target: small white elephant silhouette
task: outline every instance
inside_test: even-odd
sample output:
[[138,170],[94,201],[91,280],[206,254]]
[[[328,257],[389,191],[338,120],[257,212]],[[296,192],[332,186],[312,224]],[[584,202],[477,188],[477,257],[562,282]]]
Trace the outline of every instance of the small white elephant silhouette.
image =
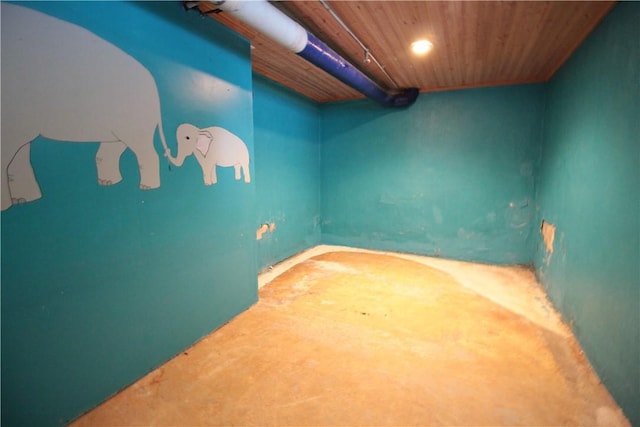
[[217,184],[216,166],[234,167],[236,180],[241,180],[241,170],[246,184],[251,182],[249,167],[249,152],[243,141],[237,136],[223,128],[215,126],[201,129],[191,124],[185,123],[179,126],[176,133],[178,144],[178,155],[174,158],[168,153],[166,154],[173,165],[180,167],[187,156],[194,154],[202,170],[205,185]]

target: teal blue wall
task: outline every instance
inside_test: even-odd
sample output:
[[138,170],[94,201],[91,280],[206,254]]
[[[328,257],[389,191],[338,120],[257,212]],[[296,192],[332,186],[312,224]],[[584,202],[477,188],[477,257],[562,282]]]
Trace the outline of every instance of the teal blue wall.
[[[620,4],[548,85],[528,85],[423,94],[409,110],[386,110],[367,100],[319,106],[261,77],[251,75],[248,43],[196,13],[186,13],[179,3],[28,3],[27,6],[81,25],[131,54],[151,72],[158,86],[164,129],[170,147],[175,154],[175,130],[180,123],[224,127],[241,137],[251,153],[252,183],[234,181],[232,168],[218,168],[218,184],[204,187],[200,169],[193,156],[179,169],[162,162],[160,189],[139,191],[136,159],[127,151],[121,161],[124,181],[109,188],[95,184],[95,144],[65,144],[40,138],[33,143],[32,160],[44,198],[2,212],[2,425],[52,425],[65,423],[155,367],[251,305],[256,299],[256,272],[320,242],[504,264],[533,263],[552,298],[576,332],[591,362],[632,421],[640,426],[640,416],[634,404],[640,391],[638,314],[640,310],[639,236],[638,43],[634,23],[639,21],[638,4]],[[556,252],[549,258],[538,239],[541,218],[557,225]],[[263,223],[275,223],[275,229],[256,242],[255,230]],[[163,152],[156,134],[156,151]]]
[[422,94],[408,110],[384,110],[368,100],[328,105],[322,107],[322,239],[324,243],[408,252],[466,260],[505,264],[531,263],[535,239],[534,218],[534,176],[537,165],[544,100],[544,84]]
[[258,242],[258,268],[263,269],[312,246],[320,242],[320,154],[318,105],[256,74],[254,78],[254,119],[255,137],[256,203],[260,224],[275,224],[275,230],[264,234]]
[[545,131],[538,191],[539,217],[557,226],[553,254],[546,254],[543,245],[539,242],[535,265],[537,273],[554,303],[574,330],[591,363],[634,425],[640,425],[640,136],[640,57],[638,25],[640,21],[640,3],[625,2],[618,4],[549,83],[549,98],[545,121]]
[[[95,158],[97,144],[61,143],[40,138],[32,144],[32,162],[44,196],[39,200],[11,207],[2,214],[2,426],[59,425],[82,413],[165,361],[251,305],[257,298],[255,185],[234,180],[232,168],[218,168],[218,184],[205,187],[200,169],[193,156],[180,168],[169,169],[161,156],[161,188],[148,191],[138,190],[139,177],[135,158],[127,150],[121,161],[123,182],[110,187],[97,186]],[[165,134],[174,154],[176,150],[175,130],[179,123],[188,122],[201,126],[222,126],[241,137],[253,157],[252,81],[248,43],[210,20],[185,11],[179,2],[136,3],[104,2],[33,2],[25,5],[80,25],[128,52],[151,72],[158,86]],[[3,37],[2,62],[11,61],[5,54]],[[156,133],[156,152],[163,153]]]

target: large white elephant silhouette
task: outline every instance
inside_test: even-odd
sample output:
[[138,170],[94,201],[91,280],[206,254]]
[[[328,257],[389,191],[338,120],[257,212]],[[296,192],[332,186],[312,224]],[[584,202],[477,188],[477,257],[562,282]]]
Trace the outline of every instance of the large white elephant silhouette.
[[161,121],[159,96],[154,78],[142,64],[115,46],[81,27],[24,7],[1,3],[2,29],[2,117],[1,146],[2,163],[1,184],[2,211],[8,209],[12,204],[32,201],[42,197],[31,163],[30,156],[31,142],[39,136],[67,142],[100,142],[96,155],[97,176],[99,185],[112,185],[122,180],[119,165],[121,155],[127,147],[135,154],[140,170],[140,189],[152,189],[160,186],[159,157],[154,147],[154,136],[157,129],[166,154],[167,149]]
[[217,184],[217,176],[216,167],[235,167],[235,180],[241,180],[241,171],[247,184],[251,181],[249,166],[249,152],[243,141],[237,136],[222,127],[210,127],[201,129],[191,124],[185,123],[179,126],[176,132],[178,147],[178,153],[176,158],[171,157],[169,152],[168,157],[172,164],[180,167],[187,156],[193,154],[196,158],[201,167],[205,185]]

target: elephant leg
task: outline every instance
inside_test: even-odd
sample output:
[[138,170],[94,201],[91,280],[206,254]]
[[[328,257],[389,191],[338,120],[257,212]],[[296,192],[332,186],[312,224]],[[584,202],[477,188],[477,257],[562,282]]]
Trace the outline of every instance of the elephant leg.
[[31,144],[27,143],[20,148],[9,162],[6,169],[9,192],[10,202],[7,206],[4,193],[5,189],[3,183],[2,209],[8,208],[12,204],[17,204],[29,202],[42,198],[41,191],[33,170],[30,157],[30,152]]
[[203,174],[204,184],[207,186],[209,186],[213,184],[210,179],[209,174],[205,173]]
[[244,177],[244,179],[245,183],[249,183],[251,182],[251,178],[250,174],[249,165],[245,163],[241,165]]
[[215,163],[212,165],[211,172],[211,184],[216,184],[217,182],[217,171],[216,169],[217,167]]
[[9,186],[8,180],[7,171],[3,164],[2,173],[2,178],[0,191],[1,197],[1,209],[2,211],[6,210],[12,206],[12,204]]
[[[202,155],[200,151],[196,150],[194,152],[194,156],[195,156],[201,168],[203,175],[204,184],[207,186],[212,185],[212,183],[210,179],[210,168],[207,164],[206,158]],[[215,165],[212,166],[215,168]]]
[[120,158],[127,146],[121,142],[102,142],[96,154],[96,160],[98,183],[103,186],[116,184],[122,180],[119,166]]
[[241,168],[239,164],[235,164],[234,166],[235,176],[235,180],[240,180],[241,178],[241,172],[240,170]]
[[12,206],[11,194],[9,184],[8,168],[9,162],[8,156],[4,155],[2,157],[2,175],[0,178],[0,182],[1,186],[0,190],[1,202],[1,210],[4,211]]
[[137,159],[140,172],[140,183],[139,188],[143,190],[154,189],[160,187],[159,157],[152,143],[153,139],[152,137],[149,141],[151,143],[138,147],[128,146],[134,153]]
[[[11,201],[11,191],[9,188],[9,163],[14,155],[10,156],[8,154],[3,152],[1,158],[2,156],[2,176],[0,176],[0,196],[2,199],[2,210],[4,211],[10,208],[13,204]],[[6,137],[2,135],[4,140],[6,145]]]
[[[202,171],[203,175],[204,184],[207,186],[214,184],[212,183],[210,178],[210,174],[204,164],[201,164]],[[215,165],[212,167],[215,168]]]

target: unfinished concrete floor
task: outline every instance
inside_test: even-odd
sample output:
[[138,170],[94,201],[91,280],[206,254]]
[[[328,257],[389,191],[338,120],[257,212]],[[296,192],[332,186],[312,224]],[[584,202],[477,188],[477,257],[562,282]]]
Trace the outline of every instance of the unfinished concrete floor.
[[549,303],[531,272],[523,268],[490,266],[419,257],[318,246],[261,277],[260,303],[78,420],[73,426],[131,426],[280,425],[299,426],[408,425],[485,426],[507,425],[546,426],[623,426],[630,425],[591,369],[574,338]]

